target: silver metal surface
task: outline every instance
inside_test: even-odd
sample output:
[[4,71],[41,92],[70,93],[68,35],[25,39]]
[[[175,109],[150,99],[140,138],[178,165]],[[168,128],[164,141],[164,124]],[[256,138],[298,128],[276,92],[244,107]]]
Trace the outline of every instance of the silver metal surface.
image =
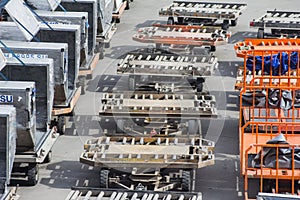
[[4,81],[0,81],[0,88],[1,100],[0,105],[13,105],[16,109],[17,146],[17,152],[22,152],[28,150],[28,149],[33,150],[35,143],[36,121],[36,103],[35,84],[34,82]]
[[[72,97],[73,91],[68,89],[68,79],[69,75],[68,66],[68,43],[57,43],[35,42],[24,42],[8,40],[1,40],[9,49],[13,51],[16,56],[22,60],[30,58],[39,59],[52,58],[54,63],[54,78],[55,86],[54,91],[55,89],[54,100],[54,106],[62,105],[63,106],[67,106],[69,102]],[[4,52],[4,56],[8,58],[12,58],[13,56],[7,49],[0,45],[0,49]]]

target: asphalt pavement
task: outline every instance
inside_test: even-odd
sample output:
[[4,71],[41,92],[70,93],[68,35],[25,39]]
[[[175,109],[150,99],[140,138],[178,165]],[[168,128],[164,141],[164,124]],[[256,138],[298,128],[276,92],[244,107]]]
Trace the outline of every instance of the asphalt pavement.
[[[149,0],[145,1],[135,0],[130,5],[130,9],[125,11],[122,16],[109,48],[105,50],[105,59],[100,60],[93,74],[93,78],[87,82],[85,94],[81,96],[76,106],[74,116],[68,118],[66,134],[61,136],[53,147],[53,159],[51,163],[40,165],[40,180],[36,186],[32,187],[20,186],[18,192],[21,200],[42,200],[65,199],[73,186],[84,186],[99,187],[99,169],[79,163],[79,158],[82,151],[84,142],[89,138],[103,135],[103,130],[99,124],[98,108],[100,104],[101,93],[107,91],[114,91],[116,84],[119,89],[126,86],[126,79],[116,74],[118,58],[128,52],[148,45],[133,41],[131,38],[138,28],[150,25],[155,22],[165,23],[167,19],[158,15],[159,8],[170,4],[172,0]],[[237,105],[239,93],[234,90],[234,86],[237,68],[242,64],[242,60],[236,57],[233,48],[233,44],[248,37],[256,37],[256,29],[249,28],[249,22],[253,19],[261,16],[269,9],[286,10],[294,10],[300,6],[299,0],[245,0],[238,3],[247,3],[248,7],[239,18],[237,26],[229,29],[233,34],[227,45],[218,46],[215,54],[218,58],[219,67],[215,74],[206,81],[206,89],[216,96],[219,115],[217,119],[201,120],[203,136],[216,142],[216,162],[214,166],[204,168],[197,171],[195,191],[203,192],[203,200],[236,200],[243,199],[243,180],[240,176],[239,167],[239,158],[238,109]],[[216,0],[210,2],[225,2]]]

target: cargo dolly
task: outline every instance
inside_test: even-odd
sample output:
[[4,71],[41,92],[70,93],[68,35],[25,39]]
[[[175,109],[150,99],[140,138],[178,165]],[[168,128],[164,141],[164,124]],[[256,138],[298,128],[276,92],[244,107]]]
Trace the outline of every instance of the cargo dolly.
[[142,199],[153,200],[162,200],[166,199],[171,200],[202,200],[202,194],[200,193],[186,192],[185,193],[181,192],[169,192],[147,191],[135,191],[116,189],[95,188],[87,187],[72,187],[72,191],[70,192],[65,200],[71,200],[75,199],[82,200],[91,200],[95,199],[108,200],[117,200],[121,199],[134,200]]
[[[264,85],[269,85],[271,81],[271,83],[277,83],[284,84],[288,85],[287,79],[279,79],[278,76],[285,77],[296,77],[300,75],[299,65],[296,60],[299,60],[298,55],[300,49],[299,45],[300,41],[299,39],[276,39],[246,39],[245,41],[237,43],[234,46],[237,56],[244,59],[244,66],[238,68],[237,73],[237,77],[235,85],[235,89],[240,90],[244,85],[249,85],[252,80],[256,77],[266,77],[263,79],[255,79],[255,85],[262,85],[257,81],[262,81]],[[288,79],[294,83],[295,79]],[[282,62],[278,61],[282,60]]]
[[100,176],[100,188],[106,188],[115,187],[130,190],[145,190],[164,191],[178,189],[185,191],[190,191],[193,189],[195,174],[195,170],[204,167],[209,166],[214,164],[214,142],[198,138],[171,138],[149,137],[99,137],[87,141],[84,146],[84,151],[80,157],[80,162],[93,166],[101,167]]
[[[204,93],[187,93],[173,94],[167,93],[163,94],[159,94],[151,92],[144,93],[138,92],[127,92],[123,93],[104,93],[101,102],[102,102],[99,113],[101,118],[100,123],[102,126],[106,135],[126,135],[172,137],[189,137],[195,135],[202,135],[200,117],[217,117],[217,112],[215,106],[215,97]],[[112,131],[112,125],[109,126],[114,119],[115,123],[113,125],[115,128],[115,132]]]
[[208,2],[186,1],[174,1],[170,6],[163,8],[159,11],[159,15],[168,17],[167,24],[175,24],[175,17],[177,17],[177,24],[181,24],[202,25],[202,24],[209,25],[215,25],[218,19],[222,21],[222,29],[226,30],[229,28],[229,24],[232,26],[236,26],[238,17],[242,14],[242,11],[247,8],[247,4],[241,3],[226,3]]
[[[153,88],[158,91],[163,92],[166,90],[182,89],[187,88],[191,89],[191,86],[199,92],[202,92],[203,88],[203,83],[206,76],[210,76],[218,66],[217,58],[211,54],[194,56],[183,56],[159,49],[141,49],[130,52],[118,63],[117,74],[129,74],[129,89],[133,90],[140,88]],[[191,81],[191,84],[187,83]]]
[[250,27],[258,28],[257,37],[257,38],[272,37],[279,37],[283,36],[288,37],[299,37],[300,33],[300,12],[292,11],[281,11],[275,9],[275,10],[271,11],[269,10],[262,16],[257,19],[253,19],[250,23]]
[[174,50],[174,46],[185,46],[185,48],[193,49],[195,47],[208,47],[211,51],[215,51],[217,45],[226,44],[231,34],[224,30],[210,27],[175,25],[163,25],[155,24],[151,27],[146,27],[138,29],[138,34],[133,35],[133,40],[144,43],[152,43],[156,44],[156,47],[159,48],[163,46],[171,46]]

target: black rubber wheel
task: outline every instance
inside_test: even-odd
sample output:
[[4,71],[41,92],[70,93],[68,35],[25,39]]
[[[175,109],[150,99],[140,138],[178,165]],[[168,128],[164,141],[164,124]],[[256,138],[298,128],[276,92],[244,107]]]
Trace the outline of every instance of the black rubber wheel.
[[256,199],[257,194],[258,195],[260,188],[260,180],[258,179],[248,178],[248,198],[251,199]]
[[197,78],[196,83],[196,91],[198,92],[202,92],[203,90],[203,83],[206,81],[202,78]]
[[109,175],[110,171],[106,169],[102,169],[100,172],[100,188],[109,188]]
[[110,42],[106,42],[108,43],[104,43],[104,47],[106,48],[110,48]]
[[38,165],[36,164],[29,164],[27,174],[27,178],[28,176],[27,182],[29,186],[33,186],[37,184],[38,182],[39,176]]
[[196,135],[198,132],[198,124],[196,120],[189,120],[188,123],[188,135]]
[[116,23],[120,23],[120,18],[116,18],[115,21]]
[[224,21],[221,28],[224,30],[228,30],[229,26],[229,23]]
[[43,163],[50,163],[52,159],[52,151],[50,150],[44,160]]
[[259,39],[263,39],[264,37],[264,29],[259,28],[257,34],[257,38]]
[[182,171],[182,190],[185,191],[189,191],[187,192],[191,191],[192,187],[191,189],[191,171],[184,171],[186,170]]
[[79,84],[81,87],[81,95],[84,95],[85,93],[85,87],[86,77],[84,76],[82,76],[78,78],[79,80]]
[[134,92],[135,88],[135,78],[133,77],[129,77],[129,79],[128,86],[129,90],[133,90]]
[[174,18],[173,17],[169,17],[167,21],[167,25],[173,25],[174,23]]
[[211,52],[215,52],[216,50],[216,46],[210,46],[210,50]]
[[128,4],[130,4],[129,1],[130,0],[126,0],[126,5],[125,10],[129,10],[130,9],[130,5]]
[[116,133],[124,133],[124,125],[125,121],[121,119],[117,119],[116,126]]
[[231,26],[236,26],[237,24],[237,19],[233,20],[230,21]]
[[105,59],[104,58],[104,51],[102,50],[99,55],[99,60]]
[[179,25],[182,25],[184,22],[184,18],[182,17],[178,17],[177,20]]
[[60,135],[64,135],[66,130],[66,120],[64,116],[58,116],[57,126],[57,130]]

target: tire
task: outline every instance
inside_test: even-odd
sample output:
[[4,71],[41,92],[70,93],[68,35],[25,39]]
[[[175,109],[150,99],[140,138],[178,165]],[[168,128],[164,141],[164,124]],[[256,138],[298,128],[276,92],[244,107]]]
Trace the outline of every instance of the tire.
[[126,0],[126,5],[125,10],[129,10],[130,9],[129,0]]
[[121,119],[117,119],[116,126],[116,133],[124,133],[124,125],[125,121]]
[[198,92],[202,92],[203,90],[203,83],[206,81],[202,78],[197,78],[196,83],[196,91]]
[[198,124],[196,120],[189,120],[188,123],[188,133],[186,134],[191,135],[195,135],[199,132],[198,129]]
[[115,21],[116,23],[120,23],[120,18],[116,18]]
[[192,188],[191,187],[191,171],[184,171],[186,170],[182,171],[182,191],[186,191],[190,192]]
[[134,92],[135,88],[135,78],[133,77],[129,77],[129,79],[128,86],[129,90],[133,90]]
[[260,181],[259,179],[249,178],[248,179],[248,198],[252,199],[256,199],[257,194],[259,193],[260,187]]
[[223,21],[222,28],[224,30],[228,30],[229,26],[229,24],[224,22]]
[[210,46],[210,50],[211,52],[215,52],[216,50],[216,46]]
[[60,135],[64,135],[66,130],[66,126],[65,123],[66,125],[66,120],[64,116],[58,116],[57,126],[57,130]]
[[104,58],[104,54],[103,50],[102,50],[99,55],[99,60],[105,59]]
[[263,39],[264,37],[264,29],[259,28],[257,34],[257,38],[259,39]]
[[109,188],[109,175],[110,171],[106,169],[102,169],[100,172],[100,188]]
[[182,25],[184,22],[184,18],[182,17],[178,17],[177,20],[179,25]]
[[174,18],[173,17],[169,17],[167,21],[167,25],[174,25]]
[[233,20],[231,20],[230,23],[231,26],[236,26],[237,24],[237,19]]
[[104,44],[105,49],[106,48],[110,48],[110,42],[108,42]]
[[43,163],[50,163],[52,159],[52,151],[50,150],[44,160]]
[[27,174],[27,178],[28,176],[27,182],[29,186],[33,186],[37,184],[39,179],[38,165],[36,164],[29,164]]
[[81,87],[81,95],[84,95],[85,93],[85,87],[86,77],[83,76],[79,78],[79,84]]

